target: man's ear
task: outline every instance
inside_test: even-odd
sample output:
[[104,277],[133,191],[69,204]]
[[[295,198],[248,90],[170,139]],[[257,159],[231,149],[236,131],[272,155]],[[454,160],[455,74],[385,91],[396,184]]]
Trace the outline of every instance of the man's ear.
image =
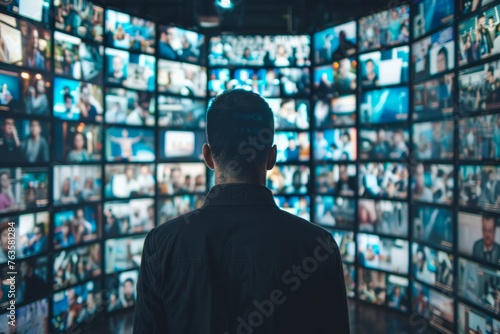
[[214,163],[212,155],[210,146],[206,143],[203,146],[203,155],[206,165],[212,170],[214,170]]
[[266,165],[267,170],[272,170],[275,165],[277,158],[277,147],[278,146],[274,145],[268,150],[268,152],[267,167]]

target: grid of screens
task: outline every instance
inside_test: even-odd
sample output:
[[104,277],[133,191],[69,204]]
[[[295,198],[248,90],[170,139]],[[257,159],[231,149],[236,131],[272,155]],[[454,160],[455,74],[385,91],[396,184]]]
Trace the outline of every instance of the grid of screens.
[[[0,271],[5,282],[8,275],[8,234],[10,221],[17,225],[16,248],[22,290],[16,298],[20,330],[42,332],[74,331],[102,314],[133,307],[144,237],[153,227],[202,205],[206,191],[215,183],[201,159],[207,100],[232,87],[261,93],[275,113],[277,166],[268,173],[267,186],[273,191],[277,206],[329,229],[342,252],[347,296],[405,313],[413,311],[427,319],[431,327],[445,333],[499,333],[500,297],[500,77],[500,2],[492,1],[418,0],[307,35],[214,35],[207,44],[203,34],[77,0],[19,0],[14,4],[0,5],[0,229]],[[6,293],[0,301],[0,315],[5,313],[10,301]]]

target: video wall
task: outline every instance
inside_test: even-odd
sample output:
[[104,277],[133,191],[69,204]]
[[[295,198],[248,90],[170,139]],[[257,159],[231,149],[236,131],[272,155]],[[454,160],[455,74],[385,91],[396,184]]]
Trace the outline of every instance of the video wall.
[[[274,110],[278,157],[276,167],[268,173],[267,182],[279,207],[328,229],[338,244],[343,257],[347,294],[351,298],[427,319],[428,325],[443,333],[500,333],[500,129],[500,1],[445,0],[423,0],[391,8],[306,35],[246,35],[224,34],[211,36],[101,6],[86,0],[19,0],[0,7],[0,267],[1,281],[0,316],[9,314],[9,226],[16,225],[17,333],[73,332],[105,315],[134,307],[135,289],[145,236],[153,227],[201,206],[215,176],[204,165],[200,149],[205,141],[205,112],[210,100],[225,89],[240,88],[261,94]],[[0,331],[10,332],[7,323],[1,322]]]

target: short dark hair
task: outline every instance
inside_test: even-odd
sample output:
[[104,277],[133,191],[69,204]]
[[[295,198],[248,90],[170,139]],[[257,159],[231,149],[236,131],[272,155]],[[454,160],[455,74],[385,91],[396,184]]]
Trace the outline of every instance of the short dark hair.
[[267,102],[258,94],[241,89],[234,89],[223,92],[214,99],[206,114],[207,122],[206,129],[207,141],[210,146],[213,158],[223,171],[229,173],[230,170],[241,170],[242,177],[253,175],[252,170],[260,163],[264,161],[268,150],[272,147],[274,136],[274,120],[273,113]]
[[493,66],[489,66],[487,69],[487,73],[488,71],[493,77],[494,75],[494,70]]
[[[447,63],[448,61],[448,50],[444,46],[440,48],[438,52],[438,55],[443,54],[445,56],[446,60]],[[447,64],[446,64],[447,66],[449,65]]]

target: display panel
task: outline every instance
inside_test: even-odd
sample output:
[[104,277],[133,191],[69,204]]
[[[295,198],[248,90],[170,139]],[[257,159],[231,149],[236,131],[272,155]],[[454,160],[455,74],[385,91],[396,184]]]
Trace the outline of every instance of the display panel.
[[314,68],[314,85],[315,93],[320,96],[330,96],[337,92],[352,92],[356,90],[357,86],[357,60],[354,58],[345,58],[337,62],[335,62],[331,65],[322,66]]
[[461,254],[495,265],[500,266],[500,221],[497,217],[487,213],[480,214],[476,214],[464,212],[459,212],[458,217],[458,227],[459,231],[458,238],[458,249]]
[[64,250],[54,255],[53,276],[53,286],[54,290],[58,290],[82,283],[89,279],[97,277],[102,274],[102,251],[99,243],[89,245],[81,246],[68,251]]
[[451,160],[454,155],[454,122],[447,122],[417,123],[413,125],[413,131],[414,153],[415,158],[421,160]]
[[[359,195],[365,197],[389,198],[398,199],[406,199],[408,195],[408,190],[409,176],[407,167],[403,164],[397,163],[368,163],[359,165],[359,172],[358,177],[360,181],[359,191]],[[379,175],[383,175],[383,178],[379,178]]]
[[299,130],[309,129],[310,124],[309,117],[309,101],[307,100],[287,98],[279,99],[270,98],[265,100],[273,111],[275,123],[275,130],[280,130],[301,129]]
[[413,38],[417,39],[442,26],[453,21],[455,9],[455,0],[443,0],[438,3],[432,0],[422,0],[417,3],[414,9],[415,11],[413,18]]
[[391,239],[369,234],[358,233],[357,237],[358,245],[358,263],[362,266],[367,268],[383,270],[401,274],[408,274],[409,268],[409,245],[408,241],[400,239]]
[[64,163],[74,163],[99,162],[102,160],[103,138],[102,127],[97,125],[81,123],[65,122],[56,123],[54,146],[55,146],[55,160]]
[[409,46],[403,46],[383,51],[376,51],[360,55],[359,59],[361,70],[361,77],[360,82],[363,89],[408,83],[409,79]]
[[413,120],[434,120],[441,119],[453,113],[454,109],[455,84],[454,81],[455,73],[449,73],[441,77],[416,84],[413,85]]
[[93,84],[81,82],[73,80],[56,77],[54,81],[54,104],[53,111],[54,117],[63,120],[102,122],[103,104],[103,94],[102,87]]
[[6,8],[10,12],[30,19],[36,21],[41,22],[48,23],[49,19],[50,0],[18,0],[16,1],[5,1],[0,4],[0,8]]
[[455,47],[454,32],[452,27],[449,27],[441,31],[435,33],[413,44],[412,49],[412,57],[415,80],[419,80],[454,69],[455,67]]
[[0,117],[0,154],[4,163],[31,163],[33,164],[48,163],[50,158],[50,129],[48,121],[35,119],[16,119],[9,117]]
[[172,26],[166,26],[160,25],[159,30],[158,53],[159,57],[171,60],[194,63],[204,65],[206,64],[205,44],[205,36],[196,32]]
[[453,255],[448,253],[417,244],[413,242],[412,247],[413,260],[412,258],[414,276],[416,279],[432,286],[436,286],[448,290],[452,290],[453,286]]
[[277,163],[286,162],[309,161],[310,152],[309,133],[307,132],[276,132],[274,138],[274,143],[277,147]]
[[103,24],[104,18],[104,11],[102,7],[95,4],[90,1],[70,0],[54,0],[55,24],[55,28],[77,36],[99,42],[103,42],[103,34],[104,28]]
[[266,185],[275,194],[306,194],[309,190],[310,171],[308,166],[280,165],[274,167],[269,173],[268,171]]
[[431,326],[446,334],[452,334],[454,326],[454,303],[453,299],[446,295],[440,293],[428,287],[414,281],[412,289],[412,298],[413,310],[428,320]]
[[310,200],[309,196],[301,196],[303,197],[295,196],[290,197],[278,196],[274,196],[275,204],[281,209],[306,220],[310,220]]
[[160,132],[160,148],[164,148],[160,152],[161,159],[167,160],[202,161],[202,146],[206,140],[204,131],[173,131],[167,130]]
[[479,333],[491,333],[495,334],[500,333],[500,321],[479,311],[464,304],[460,303],[458,305],[458,334]]
[[31,331],[38,333],[49,333],[49,306],[48,299],[44,298],[34,302],[18,308],[17,321],[16,325],[18,333],[27,333]]
[[338,246],[340,251],[341,256],[343,261],[349,263],[354,263],[355,259],[356,247],[356,243],[354,237],[354,233],[351,231],[328,229]]
[[449,209],[441,208],[420,204],[415,204],[413,207],[413,238],[422,242],[424,242],[449,249],[451,249],[453,245],[454,222],[453,211]]
[[106,160],[110,162],[152,162],[156,159],[155,146],[155,134],[153,130],[147,129],[113,127],[107,129],[105,141]]
[[189,97],[205,97],[206,95],[207,78],[206,69],[200,66],[186,63],[182,63],[164,60],[158,60],[158,74],[157,78],[158,82],[158,92],[173,94]]
[[186,193],[204,193],[206,190],[206,167],[204,163],[178,163],[174,164],[159,164],[157,168],[158,184],[158,193],[161,195],[174,195]]
[[210,39],[209,62],[210,66],[274,66],[278,67],[299,66],[309,66],[310,62],[309,58],[310,54],[310,37],[305,35],[292,36],[292,35],[230,35],[220,35]]
[[108,239],[105,243],[105,273],[110,274],[116,272],[132,269],[136,269],[140,267],[143,247],[145,236],[137,236],[135,237],[131,237],[116,239]]
[[360,146],[360,159],[367,160],[379,160],[402,159],[408,156],[409,132],[405,127],[400,128],[398,127],[380,127],[376,129],[361,129],[359,134]]
[[143,233],[149,232],[155,225],[155,220],[154,199],[134,199],[129,201],[122,201],[106,202],[104,205],[103,217],[104,223],[104,234],[106,238],[110,238],[132,234]]
[[[280,69],[281,93],[283,96],[290,97],[296,96],[301,97],[307,97],[311,93],[310,82],[310,73],[308,68],[299,69],[297,68],[288,68],[284,69]],[[265,87],[261,94],[266,97],[269,96],[274,96],[267,93],[269,89]],[[269,69],[268,71],[268,76],[266,77],[267,83],[266,87],[271,82],[275,82],[274,78],[269,78]]]
[[109,292],[108,299],[107,312],[113,312],[118,310],[130,308],[135,306],[135,302],[137,297],[136,286],[138,278],[138,271],[128,271],[130,272],[125,272],[115,275],[107,277],[106,282],[106,287]]
[[160,95],[158,98],[158,104],[157,108],[158,114],[158,125],[161,127],[195,128],[204,128],[205,124],[206,102],[203,100],[196,100],[192,99]]
[[136,165],[138,164],[131,165],[117,164],[109,165],[109,164],[105,166],[105,176],[104,193],[106,198],[122,198],[139,197],[154,196],[155,192],[155,188],[154,165],[144,164]]
[[100,204],[95,205],[82,205],[72,208],[61,208],[55,212],[53,220],[54,226],[52,231],[53,235],[53,244],[55,249],[65,248],[94,241],[101,237],[102,217],[102,208]]
[[106,12],[106,29],[105,33],[106,45],[133,51],[155,54],[156,32],[155,22],[136,17],[123,13],[108,9]]
[[337,196],[354,196],[356,187],[356,165],[352,164],[347,165],[345,164],[340,164],[338,165],[326,165],[316,166],[316,191],[319,193],[328,193]]
[[406,238],[408,237],[409,224],[408,219],[408,204],[404,202],[377,200],[360,199],[358,202],[358,218],[357,220],[359,231],[370,233],[382,234]]
[[500,13],[499,15],[500,6],[496,6],[480,12],[478,14],[460,22],[458,26],[459,52],[459,65],[471,64],[475,62],[492,56],[496,54],[500,53],[500,38],[496,39],[500,34],[497,30],[497,26],[500,22]]
[[344,280],[346,288],[346,293],[348,298],[354,298],[356,293],[356,270],[354,265],[346,264],[344,262],[343,266],[344,276]]
[[386,301],[387,294],[386,283],[386,273],[370,270],[363,268],[358,268],[359,283],[358,290],[358,295],[360,300],[369,302],[378,305],[385,305]]
[[357,130],[354,128],[341,128],[337,129],[313,132],[315,149],[314,154],[314,159],[318,161],[354,161],[357,157],[357,150],[356,146],[357,136]]
[[463,297],[468,301],[485,309],[497,315],[500,315],[500,310],[498,306],[498,292],[500,288],[500,271],[495,269],[483,266],[471,261],[459,257],[458,266],[459,273],[458,278],[459,279],[458,292],[459,296]]
[[355,54],[357,50],[357,45],[356,41],[357,37],[357,28],[355,20],[327,29],[314,33],[314,59],[316,65],[332,62],[332,61],[351,56]]
[[445,204],[449,205],[453,204],[454,196],[454,168],[452,165],[432,164],[424,164],[420,163],[415,166],[412,179],[412,195],[414,200],[417,201],[430,203]]
[[383,47],[405,43],[409,43],[410,29],[410,8],[407,4],[402,6],[396,7],[359,19],[359,39],[358,43],[360,51],[366,51],[374,49],[379,49]]
[[463,14],[468,14],[476,11],[495,2],[495,0],[479,0],[481,1],[473,0],[460,0],[459,3]]
[[397,122],[408,120],[409,106],[409,91],[408,87],[395,87],[389,88],[362,92],[359,110],[361,124],[367,124],[369,123],[374,124]]
[[461,112],[466,115],[470,115],[475,113],[493,110],[497,110],[500,106],[500,87],[497,86],[497,81],[500,80],[500,61],[496,61],[494,62],[488,63],[463,70],[458,73],[459,103]]
[[316,217],[315,222],[321,225],[333,227],[353,228],[355,221],[355,211],[356,201],[353,199],[343,197],[323,196],[316,196],[315,205],[315,211]]
[[500,212],[500,185],[498,182],[500,179],[500,167],[494,166],[460,166],[458,173],[459,199],[459,205],[466,207],[491,211]]
[[317,128],[327,128],[335,126],[351,126],[355,124],[357,116],[356,109],[356,94],[351,94],[347,95],[340,95],[331,99],[320,99],[315,102],[314,115],[316,119],[316,124]]
[[156,58],[150,55],[138,54],[131,54],[126,51],[106,48],[105,52],[107,65],[105,77],[105,82],[110,85],[115,86],[121,86],[127,88],[149,91],[155,91],[156,75]]
[[81,166],[83,165],[71,165],[67,166],[54,166],[54,174],[53,193],[54,205],[66,205],[87,202],[95,202],[101,200],[101,195],[102,179],[101,166],[97,165]]
[[500,160],[500,115],[486,115],[488,116],[473,117],[461,119],[459,123],[459,137],[460,139],[458,145],[459,158],[463,160]]
[[0,196],[0,213],[21,211],[44,207],[49,204],[48,186],[49,182],[48,168],[41,167],[25,168],[0,168],[1,191]]
[[104,119],[106,123],[115,124],[121,124],[143,126],[155,126],[155,96],[153,93],[141,92],[119,88],[108,88],[106,91],[105,101],[106,111]]
[[160,201],[158,205],[158,225],[162,224],[196,209],[202,207],[204,200],[204,195],[183,195],[181,196],[176,196],[167,198]]

